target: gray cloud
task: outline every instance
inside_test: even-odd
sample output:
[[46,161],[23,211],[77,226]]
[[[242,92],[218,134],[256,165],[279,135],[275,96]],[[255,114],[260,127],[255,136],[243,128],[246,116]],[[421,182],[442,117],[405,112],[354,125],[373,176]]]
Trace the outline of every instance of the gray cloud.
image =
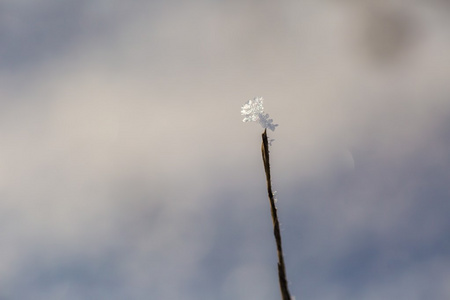
[[[278,296],[275,255],[260,155],[260,129],[257,124],[242,124],[238,108],[253,96],[265,97],[265,109],[279,126],[271,136],[276,139],[271,151],[274,184],[278,192],[288,273],[293,294],[302,299],[442,299],[448,297],[448,244],[443,240],[448,230],[448,143],[449,91],[447,81],[450,72],[447,12],[417,0],[417,5],[386,1],[376,6],[345,1],[259,3],[252,1],[169,3],[137,3],[124,6],[116,2],[33,3],[4,1],[1,22],[1,52],[0,173],[1,216],[0,297],[7,299],[200,299],[272,299]],[[408,34],[380,58],[379,43],[369,37],[386,15],[395,27],[397,15]],[[381,34],[383,44],[391,40]]]

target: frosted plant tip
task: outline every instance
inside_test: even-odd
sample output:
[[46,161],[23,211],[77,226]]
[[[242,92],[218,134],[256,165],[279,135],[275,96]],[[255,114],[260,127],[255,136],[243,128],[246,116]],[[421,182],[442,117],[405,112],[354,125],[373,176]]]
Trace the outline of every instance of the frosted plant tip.
[[270,119],[269,114],[264,114],[263,101],[263,97],[255,97],[254,99],[246,102],[241,108],[241,115],[244,116],[243,122],[258,121],[263,128],[267,128],[274,131],[278,124],[273,124],[273,119]]

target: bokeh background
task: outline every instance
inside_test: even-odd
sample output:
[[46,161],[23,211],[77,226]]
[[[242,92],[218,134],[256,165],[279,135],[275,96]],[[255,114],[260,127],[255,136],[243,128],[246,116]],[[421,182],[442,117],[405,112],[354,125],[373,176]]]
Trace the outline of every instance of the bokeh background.
[[450,299],[450,2],[445,0],[374,1],[330,0],[292,0],[270,1],[242,0],[145,1],[93,0],[0,0],[0,299],[219,299],[279,299],[275,246],[260,150],[262,128],[257,124],[242,123],[240,105],[256,96],[264,96],[266,110],[279,126],[270,136],[275,139],[271,150],[273,184],[278,193],[278,204],[290,290],[297,299],[349,300],[370,299]]

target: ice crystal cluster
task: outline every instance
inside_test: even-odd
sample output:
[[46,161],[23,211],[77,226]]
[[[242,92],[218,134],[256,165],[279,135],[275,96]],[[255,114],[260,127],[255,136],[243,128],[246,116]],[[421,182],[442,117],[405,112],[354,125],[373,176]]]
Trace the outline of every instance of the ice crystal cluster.
[[263,97],[255,97],[254,99],[246,102],[241,108],[241,113],[244,117],[243,122],[258,121],[263,128],[267,128],[273,131],[278,124],[273,124],[272,118],[271,120],[269,114],[264,114],[263,101]]

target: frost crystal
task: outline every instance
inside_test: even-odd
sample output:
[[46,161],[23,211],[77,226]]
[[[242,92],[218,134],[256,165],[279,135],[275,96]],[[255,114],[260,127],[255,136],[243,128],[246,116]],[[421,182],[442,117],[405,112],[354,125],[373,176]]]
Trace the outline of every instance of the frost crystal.
[[241,115],[245,116],[244,117],[243,122],[255,121],[259,121],[259,116],[262,115],[263,111],[263,98],[261,97],[256,97],[252,100],[250,100],[242,106],[241,111]]
[[252,100],[248,100],[241,108],[241,113],[244,117],[243,122],[258,121],[263,128],[267,128],[273,131],[278,124],[273,124],[273,120],[270,118],[269,114],[264,114],[263,101],[263,97],[256,97]]

